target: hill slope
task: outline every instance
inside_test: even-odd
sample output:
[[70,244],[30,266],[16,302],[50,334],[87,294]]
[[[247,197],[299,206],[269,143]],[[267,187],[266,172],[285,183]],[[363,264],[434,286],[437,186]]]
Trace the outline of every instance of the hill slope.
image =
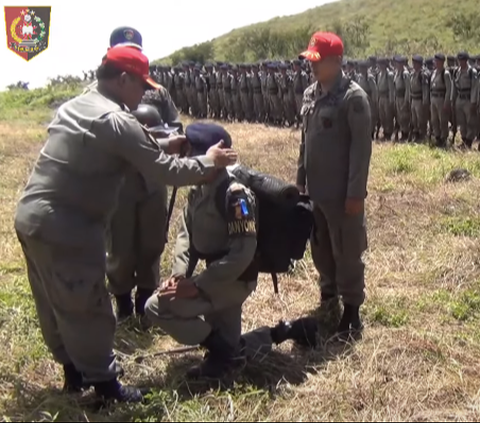
[[[315,8],[300,14],[273,19],[269,21],[237,29],[211,41],[191,48],[183,49],[164,59],[174,63],[190,58],[194,60],[211,59],[237,61],[263,59],[272,56],[280,58],[294,57],[299,52],[298,47],[307,45],[309,38],[308,33],[315,30],[333,30],[341,34],[348,45],[347,54],[354,56],[363,56],[374,53],[381,55],[397,53],[408,54],[432,54],[437,51],[441,50],[447,53],[456,53],[463,48],[474,54],[480,53],[478,45],[480,41],[480,17],[477,16],[478,0],[463,0],[455,2],[448,0],[369,0],[343,0]],[[260,57],[266,54],[271,56]]]

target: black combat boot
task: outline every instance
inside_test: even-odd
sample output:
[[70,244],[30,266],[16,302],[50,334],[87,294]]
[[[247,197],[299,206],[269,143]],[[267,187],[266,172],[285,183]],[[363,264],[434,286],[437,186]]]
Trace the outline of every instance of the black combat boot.
[[94,384],[96,394],[104,400],[106,401],[115,400],[122,403],[138,403],[143,401],[145,395],[149,394],[149,389],[142,390],[138,388],[130,386],[124,386],[116,379],[114,379],[106,382],[102,382]]
[[63,366],[64,374],[64,382],[63,391],[66,393],[81,393],[84,389],[88,389],[90,386],[84,383],[82,374],[77,370],[73,364],[68,364]]
[[119,322],[127,319],[133,315],[134,310],[133,301],[132,303],[131,293],[115,296],[116,300],[116,311],[117,319]]
[[145,305],[148,299],[153,295],[154,291],[152,290],[148,290],[137,288],[136,294],[135,297],[135,311],[137,316],[144,316],[145,314]]
[[206,378],[209,379],[219,379],[232,369],[235,363],[235,359],[236,349],[229,344],[218,332],[212,331],[208,338],[200,345],[207,350],[204,360],[200,365],[192,367],[187,373],[187,378],[192,379]]
[[360,307],[346,304],[345,303],[343,316],[338,327],[337,333],[340,340],[347,341],[351,339],[355,340],[360,336],[363,330],[363,325],[360,316]]
[[271,336],[274,343],[278,345],[288,340],[292,340],[300,346],[314,349],[317,345],[318,322],[315,318],[310,317],[308,318],[301,318],[291,322],[285,322],[281,321],[278,325],[271,329]]

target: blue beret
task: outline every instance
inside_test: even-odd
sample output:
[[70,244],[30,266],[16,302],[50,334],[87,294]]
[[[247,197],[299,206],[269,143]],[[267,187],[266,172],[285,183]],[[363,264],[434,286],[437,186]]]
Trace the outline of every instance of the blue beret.
[[430,57],[426,59],[425,62],[428,66],[429,65],[433,64],[434,59]]
[[114,30],[111,34],[110,39],[110,48],[118,45],[126,45],[142,49],[142,37],[139,31],[131,27],[119,27]]
[[470,57],[468,53],[466,52],[459,52],[457,56],[458,60],[469,60]]
[[448,55],[447,58],[447,60],[452,61],[454,61],[456,59],[455,56],[451,55]]
[[444,54],[440,53],[437,53],[434,57],[436,60],[445,61],[445,59],[446,59]]
[[230,134],[225,129],[225,128],[217,124],[209,123],[204,123],[196,122],[198,123],[193,123],[187,126],[185,131],[185,135],[192,147],[192,151],[193,155],[205,154],[208,149],[222,140],[224,141],[224,147],[229,149],[232,145],[232,140]]
[[424,61],[422,56],[418,55],[414,55],[412,58],[412,61],[418,63],[423,63],[423,61]]

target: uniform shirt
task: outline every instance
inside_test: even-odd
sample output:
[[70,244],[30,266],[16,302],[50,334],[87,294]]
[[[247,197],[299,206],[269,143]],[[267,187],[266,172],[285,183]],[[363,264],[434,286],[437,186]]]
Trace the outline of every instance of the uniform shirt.
[[26,235],[34,236],[46,241],[65,245],[86,246],[103,246],[104,226],[116,203],[117,193],[126,171],[132,167],[139,171],[152,183],[183,186],[195,183],[215,164],[205,156],[190,160],[180,159],[164,154],[158,143],[127,109],[104,96],[94,89],[65,103],[60,107],[48,129],[48,139],[41,151],[18,206],[15,221],[15,228]]
[[303,118],[302,140],[297,175],[297,185],[307,186],[310,197],[315,202],[344,202],[346,198],[364,199],[367,194],[366,189],[372,148],[371,129],[371,114],[368,96],[357,83],[352,81],[341,72],[330,92],[322,93],[320,84],[316,82],[306,89],[304,95],[301,113]]
[[189,193],[187,203],[184,209],[181,228],[177,237],[175,249],[175,258],[172,272],[174,276],[186,276],[189,268],[194,268],[196,264],[193,251],[197,252],[201,256],[208,256],[217,257],[203,272],[193,278],[194,282],[200,290],[206,293],[218,291],[218,285],[225,281],[232,281],[237,280],[253,261],[257,246],[256,209],[255,197],[250,190],[240,183],[233,181],[227,187],[224,206],[225,212],[220,211],[217,199],[218,189],[229,175],[227,170],[212,183],[192,188]]
[[446,69],[435,69],[432,74],[431,79],[431,90],[430,90],[432,98],[438,98],[443,97],[445,101],[445,104],[449,104],[452,99],[453,92],[452,87],[452,80],[450,72]]
[[372,105],[378,105],[378,92],[377,85],[375,80],[375,76],[368,72],[366,75],[363,73],[358,73],[356,81],[359,85],[367,94]]
[[429,94],[429,80],[430,76],[423,68],[417,71],[413,71],[410,77],[410,81],[411,97],[412,101],[416,101],[420,100],[424,105],[428,105],[430,97]]
[[464,70],[458,68],[454,75],[455,81],[454,79],[452,98],[457,99],[460,95],[462,100],[468,99],[473,104],[477,104],[477,88],[478,90],[477,71],[473,68],[469,66]]

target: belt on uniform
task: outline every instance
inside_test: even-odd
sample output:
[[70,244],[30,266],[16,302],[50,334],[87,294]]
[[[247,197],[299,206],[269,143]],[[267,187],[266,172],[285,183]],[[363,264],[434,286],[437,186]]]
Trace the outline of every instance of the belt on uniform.
[[469,99],[471,98],[471,94],[469,93],[467,94],[460,94],[459,93],[458,98],[463,100],[465,99]]
[[261,88],[254,88],[254,93],[257,94],[261,94],[262,92]]
[[412,93],[412,99],[415,100],[422,100],[423,98],[423,94],[421,93]]
[[405,96],[406,91],[404,90],[397,90],[395,91],[396,95],[401,96]]
[[248,89],[246,88],[240,90],[242,91],[240,92],[244,93],[248,93]]
[[231,93],[232,89],[231,91],[231,88],[226,88],[225,86],[224,91],[226,93]]
[[432,92],[431,95],[433,98],[444,97],[446,94],[446,92]]
[[198,94],[199,93],[203,93],[204,91],[204,90],[202,87],[201,89],[197,89]]

